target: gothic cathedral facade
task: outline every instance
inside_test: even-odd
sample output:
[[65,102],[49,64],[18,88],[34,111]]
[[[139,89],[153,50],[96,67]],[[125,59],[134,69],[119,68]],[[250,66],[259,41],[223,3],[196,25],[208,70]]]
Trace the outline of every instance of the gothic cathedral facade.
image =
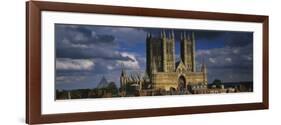
[[[135,75],[128,76],[122,68],[120,79],[121,89],[123,89],[129,84],[134,85],[138,85],[140,90],[148,89],[153,90],[160,90],[158,89],[169,91],[172,89],[175,90],[187,89],[189,85],[207,85],[208,81],[207,80],[207,69],[206,65],[202,62],[200,71],[196,71],[195,50],[195,37],[193,32],[192,35],[184,33],[181,35],[180,46],[180,57],[179,61],[176,61],[175,52],[175,37],[173,31],[168,34],[163,30],[160,37],[155,37],[150,34],[147,35],[146,42],[146,72],[143,78]],[[150,87],[146,87],[148,83]]]
[[176,62],[175,57],[175,37],[173,31],[166,35],[165,31],[161,33],[161,37],[154,37],[149,33],[146,40],[146,52],[147,56],[146,61],[147,61],[146,68],[147,74],[150,79],[151,84],[153,89],[164,89],[168,91],[172,89],[178,89],[176,90],[187,88],[188,85],[193,85],[204,84],[206,85],[208,83],[207,78],[207,69],[206,65],[202,62],[201,70],[196,72],[195,49],[195,37],[193,32],[192,35],[184,33],[181,35],[180,46],[180,60]]

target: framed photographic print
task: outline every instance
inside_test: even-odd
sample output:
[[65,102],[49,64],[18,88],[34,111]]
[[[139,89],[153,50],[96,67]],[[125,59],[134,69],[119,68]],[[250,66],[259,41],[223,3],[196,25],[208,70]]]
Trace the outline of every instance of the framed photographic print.
[[32,124],[94,120],[141,117],[188,114],[247,110],[268,109],[268,16],[190,11],[144,8],[80,4],[30,1],[26,5],[27,46],[26,51],[26,122]]

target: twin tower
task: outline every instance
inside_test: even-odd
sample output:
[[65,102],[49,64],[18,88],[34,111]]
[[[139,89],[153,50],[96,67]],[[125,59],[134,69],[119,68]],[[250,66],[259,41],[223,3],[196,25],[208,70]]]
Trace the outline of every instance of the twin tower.
[[195,38],[194,33],[191,34],[181,33],[180,46],[180,56],[181,60],[178,62],[176,62],[175,57],[175,35],[173,31],[171,32],[166,33],[165,31],[162,31],[160,37],[155,37],[150,34],[150,33],[147,35],[146,42],[147,65],[146,66],[147,72],[149,76],[153,73],[162,72],[175,72],[178,63],[182,62],[185,66],[187,72],[196,72],[195,57]]
[[201,71],[196,71],[195,56],[195,40],[194,33],[190,34],[182,33],[180,40],[180,60],[176,62],[175,56],[176,56],[175,52],[176,48],[175,44],[176,38],[174,32],[168,32],[162,31],[160,36],[153,36],[150,34],[147,35],[146,42],[146,62],[147,60],[146,69],[146,73],[144,78],[148,78],[141,81],[135,81],[126,77],[125,73],[122,71],[120,79],[121,86],[134,85],[135,83],[139,84],[141,89],[146,89],[171,91],[178,90],[180,91],[188,89],[188,86],[207,85],[208,81],[207,80],[207,70],[205,64],[202,63]]

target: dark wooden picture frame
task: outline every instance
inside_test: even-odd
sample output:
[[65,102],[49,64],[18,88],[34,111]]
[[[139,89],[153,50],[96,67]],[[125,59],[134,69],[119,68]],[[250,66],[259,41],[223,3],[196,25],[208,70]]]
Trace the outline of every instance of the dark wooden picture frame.
[[[268,55],[268,33],[269,21],[268,16],[237,14],[232,14],[208,12],[187,11],[160,9],[139,8],[131,7],[107,6],[99,5],[64,3],[46,2],[30,1],[26,3],[26,123],[31,124],[63,122],[82,121],[93,120],[114,119],[123,118],[144,117],[187,114],[204,113],[216,112],[235,111],[265,109],[269,109],[268,70],[268,64],[269,60]],[[191,19],[216,20],[223,21],[253,22],[262,23],[263,27],[262,26],[263,55],[262,70],[263,68],[262,95],[263,93],[262,103],[252,103],[236,104],[218,105],[200,106],[178,107],[155,108],[151,109],[124,110],[112,111],[106,111],[78,113],[56,114],[51,114],[45,115],[41,114],[41,73],[41,11],[75,12],[82,13],[95,13],[106,14],[129,15],[137,16],[160,17]]]

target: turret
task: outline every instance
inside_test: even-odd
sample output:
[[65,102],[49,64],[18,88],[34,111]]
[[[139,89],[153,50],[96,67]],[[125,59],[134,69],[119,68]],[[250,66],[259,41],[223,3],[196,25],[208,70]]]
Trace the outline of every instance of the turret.
[[128,78],[127,80],[127,75],[124,69],[124,65],[122,63],[121,65],[121,69],[120,82],[120,87],[123,92],[126,88],[126,85],[128,81],[127,82]]
[[203,83],[206,84],[208,83],[207,76],[207,69],[204,59],[204,58],[203,56],[202,62],[201,71],[203,74]]
[[121,77],[125,77],[126,75],[126,74],[123,68],[122,67],[121,73]]
[[207,70],[206,65],[203,61],[201,68],[201,72],[206,73],[207,73]]
[[163,70],[162,68],[163,72],[166,72],[167,70],[167,60],[166,62],[167,58],[167,50],[166,52],[167,48],[167,41],[165,40],[167,40],[165,31],[163,31],[162,44],[162,53],[161,51],[163,59],[162,60],[162,66]]
[[175,70],[176,69],[175,62],[176,58],[175,60],[175,37],[173,29],[172,31],[172,41],[173,39],[172,48],[172,61],[173,59],[172,64],[173,64],[172,69]]
[[175,37],[174,34],[174,30],[172,30],[172,39],[176,38]]
[[165,39],[166,38],[166,34],[165,30],[162,30],[161,33],[161,35],[160,35],[162,39]]
[[151,33],[147,33],[147,39],[151,38]]
[[192,38],[191,39],[192,43],[192,47],[193,51],[192,49],[193,53],[192,51],[193,61],[193,72],[196,72],[196,59],[195,58],[196,54],[195,51],[196,53],[195,47],[196,49],[195,42],[195,36],[193,31],[192,33]]

